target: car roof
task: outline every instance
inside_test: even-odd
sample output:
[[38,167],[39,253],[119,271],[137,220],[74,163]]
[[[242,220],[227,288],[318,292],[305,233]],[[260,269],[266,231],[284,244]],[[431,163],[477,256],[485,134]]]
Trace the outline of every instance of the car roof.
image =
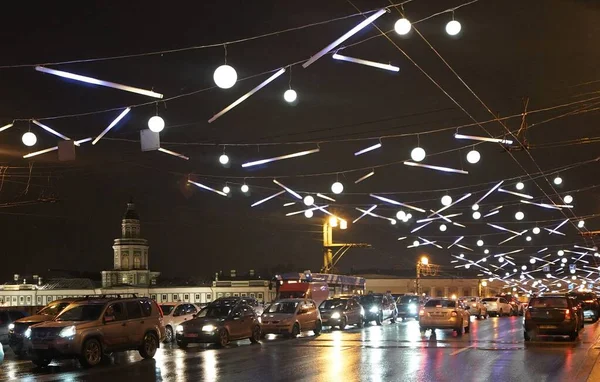
[[164,302],[159,304],[162,306],[176,306],[182,303],[180,302]]
[[287,298],[285,299],[280,299],[276,301],[275,302],[275,303],[282,302],[302,302],[306,301],[308,302],[312,302],[314,301],[309,299],[295,298]]

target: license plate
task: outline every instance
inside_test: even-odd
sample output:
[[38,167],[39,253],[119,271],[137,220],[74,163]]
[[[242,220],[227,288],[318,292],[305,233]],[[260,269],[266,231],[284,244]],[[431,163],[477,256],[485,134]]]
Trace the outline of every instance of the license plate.
[[196,333],[186,333],[185,332],[184,337],[198,337],[198,334]]
[[40,349],[38,350],[47,349],[49,348],[48,344],[32,344],[32,348],[35,349]]
[[558,328],[554,325],[540,325],[539,328],[542,329],[555,329]]

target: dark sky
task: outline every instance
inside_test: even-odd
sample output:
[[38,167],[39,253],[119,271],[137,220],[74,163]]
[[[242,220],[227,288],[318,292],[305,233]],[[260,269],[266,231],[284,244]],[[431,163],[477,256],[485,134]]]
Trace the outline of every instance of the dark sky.
[[[272,177],[300,192],[327,193],[337,177],[347,187],[330,209],[351,221],[360,215],[354,208],[380,204],[376,212],[393,218],[397,210],[369,197],[369,193],[388,194],[389,198],[435,210],[446,191],[455,199],[470,191],[476,196],[450,210],[467,228],[452,227],[442,234],[434,223],[417,233],[446,246],[461,235],[470,248],[480,236],[493,253],[527,247],[517,262],[525,264],[530,254],[545,246],[584,244],[573,225],[564,226],[565,237],[538,235],[531,244],[520,238],[500,247],[494,246],[508,236],[472,220],[469,205],[497,181],[520,176],[537,202],[549,202],[526,174],[575,165],[559,173],[565,181],[557,190],[575,197],[574,217],[599,214],[598,163],[579,164],[599,156],[598,143],[567,145],[559,142],[599,136],[598,112],[588,112],[539,123],[583,107],[595,108],[599,89],[600,7],[596,1],[559,1],[483,0],[455,11],[463,29],[457,39],[446,35],[443,28],[452,15],[444,14],[415,25],[420,32],[494,113],[504,116],[522,113],[524,97],[529,97],[529,110],[588,100],[572,106],[529,115],[527,135],[534,161],[523,151],[513,152],[514,159],[495,144],[478,145],[483,160],[471,166],[463,159],[470,146],[453,138],[453,129],[429,135],[424,132],[473,122],[388,40],[379,37],[343,50],[346,55],[399,65],[399,74],[322,58],[306,69],[296,64],[290,81],[300,100],[294,107],[282,101],[290,78],[288,72],[211,125],[206,120],[265,79],[267,74],[239,82],[230,90],[213,89],[212,71],[223,62],[224,50],[220,47],[121,59],[54,65],[50,67],[161,92],[167,98],[203,89],[208,90],[158,104],[167,127],[161,135],[163,146],[191,157],[189,162],[156,152],[140,152],[139,134],[155,111],[154,104],[135,107],[123,122],[95,146],[83,144],[73,162],[58,162],[56,152],[39,156],[29,162],[21,158],[28,151],[19,137],[28,129],[27,119],[36,118],[75,140],[98,134],[120,111],[52,119],[45,118],[105,110],[151,102],[151,98],[115,90],[85,85],[36,72],[32,66],[5,68],[11,66],[143,53],[232,41],[353,14],[357,12],[348,1],[237,1],[178,2],[143,1],[78,3],[55,2],[15,4],[2,24],[3,46],[0,67],[0,126],[20,118],[12,129],[1,133],[0,150],[4,176],[0,216],[3,235],[1,280],[15,273],[30,274],[53,268],[98,271],[112,267],[112,240],[120,234],[120,220],[129,197],[134,197],[142,222],[142,233],[150,242],[150,267],[168,276],[208,275],[218,269],[259,269],[285,262],[316,271],[321,267],[320,212],[312,219],[284,216],[300,206],[282,208],[290,194],[251,209],[250,204],[279,190]],[[240,79],[305,60],[362,20],[355,17],[228,46],[228,63],[235,67]],[[436,263],[449,264],[450,253],[430,247],[406,249],[415,236],[408,233],[417,223],[391,225],[382,219],[364,218],[345,232],[334,232],[335,240],[373,243],[372,250],[353,250],[340,262],[340,269],[409,267],[423,250],[429,252]],[[479,122],[493,118],[414,31],[407,37],[390,34],[391,39]],[[559,225],[562,212],[514,204],[519,198],[495,193],[487,201],[486,210],[505,203],[501,213],[488,220],[516,230]],[[315,148],[317,144],[259,145],[322,140],[320,153],[251,170],[240,168],[243,162]],[[427,163],[470,170],[470,175],[448,174],[401,165],[417,142],[429,152]],[[413,0],[404,7],[410,20],[419,20],[462,2]],[[229,182],[234,194],[227,198],[185,185],[189,173],[193,179],[219,189]],[[353,152],[376,143],[381,135],[414,134],[383,139],[383,149],[355,158]],[[37,149],[55,146],[58,139],[31,125],[38,138]],[[399,16],[395,9],[375,22],[383,31],[390,31]],[[250,143],[254,145],[226,147],[232,163],[227,169],[217,162],[225,144]],[[385,1],[355,0],[361,12],[390,4]],[[379,33],[370,26],[345,43],[349,45]],[[558,203],[558,198],[542,176],[535,181]],[[504,133],[499,122],[484,125],[494,136]],[[478,126],[461,129],[463,134],[488,135]],[[245,177],[253,192],[246,197],[238,190]],[[506,120],[507,127],[516,132],[522,119]],[[372,167],[376,167],[374,177],[354,185]],[[525,221],[515,223],[513,215],[519,209],[526,213]],[[586,219],[588,229],[600,229],[597,218]],[[360,141],[340,142],[341,138],[371,138]],[[35,202],[41,198],[57,198],[55,203]],[[505,186],[513,190],[515,179]]]

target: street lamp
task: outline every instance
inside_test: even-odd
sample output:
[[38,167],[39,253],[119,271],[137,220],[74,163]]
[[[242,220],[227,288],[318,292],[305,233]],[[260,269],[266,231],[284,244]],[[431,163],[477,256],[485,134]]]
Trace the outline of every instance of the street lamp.
[[420,260],[421,264],[426,265],[428,265],[429,261],[427,257],[425,256],[423,256]]
[[337,217],[333,216],[332,215],[329,219],[329,224],[330,226],[336,228],[338,224],[338,220]]
[[416,294],[419,295],[421,294],[420,285],[421,270],[423,266],[427,266],[429,264],[429,260],[426,256],[422,256],[417,262],[416,267]]

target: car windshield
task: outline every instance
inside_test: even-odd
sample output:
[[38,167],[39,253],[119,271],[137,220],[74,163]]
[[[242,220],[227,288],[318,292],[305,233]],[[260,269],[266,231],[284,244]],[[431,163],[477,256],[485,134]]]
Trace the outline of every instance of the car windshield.
[[566,298],[535,298],[530,300],[529,308],[568,308],[568,302]]
[[497,302],[497,298],[485,298],[481,301],[488,302]]
[[403,304],[416,303],[417,301],[417,297],[415,296],[404,296],[400,298],[400,303]]
[[337,299],[333,299],[335,300],[327,300],[322,302],[319,307],[321,309],[334,309],[345,306],[347,300]]
[[456,301],[448,300],[429,300],[425,305],[425,307],[449,308],[453,308],[456,307]]
[[69,305],[70,305],[70,302],[62,302],[60,303],[56,303],[48,305],[38,312],[38,314],[43,315],[56,316],[61,312]]
[[175,305],[160,305],[160,307],[164,315],[168,316],[169,315],[172,313],[175,307]]
[[203,309],[198,313],[196,317],[217,318],[224,318],[228,316],[233,306],[231,305],[217,305],[213,306],[209,306]]
[[277,302],[272,304],[271,304],[266,311],[268,313],[279,313],[292,314],[295,312],[298,305],[298,302]]
[[368,295],[360,298],[360,302],[362,305],[366,305],[378,303],[381,303],[382,299],[382,297],[380,296]]
[[77,305],[69,309],[65,310],[57,316],[56,321],[92,321],[98,319],[104,307],[104,304],[84,304],[82,305]]

